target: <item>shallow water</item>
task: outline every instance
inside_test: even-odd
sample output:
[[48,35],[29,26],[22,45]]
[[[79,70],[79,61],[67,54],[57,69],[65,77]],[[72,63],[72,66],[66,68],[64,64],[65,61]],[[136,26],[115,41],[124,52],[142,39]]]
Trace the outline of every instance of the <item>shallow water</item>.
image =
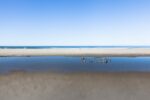
[[113,57],[109,58],[107,63],[105,62],[101,62],[103,58],[96,58],[92,57],[84,58],[85,62],[82,61],[83,58],[79,57],[0,57],[0,73],[6,73],[14,71],[40,72],[44,72],[48,71],[53,72],[150,72],[150,57],[139,57],[135,58],[121,57]]

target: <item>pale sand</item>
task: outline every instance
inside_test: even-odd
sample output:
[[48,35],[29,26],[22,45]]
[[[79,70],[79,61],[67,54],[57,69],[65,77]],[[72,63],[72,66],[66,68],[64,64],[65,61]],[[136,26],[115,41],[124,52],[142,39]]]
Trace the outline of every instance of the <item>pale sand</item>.
[[5,75],[1,75],[0,78],[0,100],[149,100],[150,98],[150,73],[76,73],[72,74],[54,73],[15,73],[13,74]]
[[51,48],[49,49],[0,49],[0,56],[150,56],[150,48]]

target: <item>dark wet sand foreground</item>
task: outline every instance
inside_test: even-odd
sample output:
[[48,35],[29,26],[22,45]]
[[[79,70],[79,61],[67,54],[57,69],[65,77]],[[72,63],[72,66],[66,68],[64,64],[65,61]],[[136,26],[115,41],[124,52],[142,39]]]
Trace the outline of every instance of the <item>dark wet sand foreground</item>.
[[15,73],[4,75],[0,75],[0,100],[149,100],[150,98],[150,73],[65,73],[67,74],[59,73],[33,73],[15,72]]

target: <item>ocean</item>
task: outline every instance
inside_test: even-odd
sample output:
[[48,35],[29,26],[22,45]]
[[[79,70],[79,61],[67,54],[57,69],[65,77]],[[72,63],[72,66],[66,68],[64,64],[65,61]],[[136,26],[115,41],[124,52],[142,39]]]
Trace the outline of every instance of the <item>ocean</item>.
[[40,49],[44,48],[42,49],[51,48],[150,48],[150,46],[0,46],[1,49],[8,48],[19,49],[17,48],[21,49],[19,48],[33,49]]

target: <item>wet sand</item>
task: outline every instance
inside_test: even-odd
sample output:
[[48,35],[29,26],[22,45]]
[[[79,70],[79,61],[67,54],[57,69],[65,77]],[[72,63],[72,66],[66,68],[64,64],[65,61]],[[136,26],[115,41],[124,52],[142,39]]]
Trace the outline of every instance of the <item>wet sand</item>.
[[0,75],[0,100],[149,100],[150,96],[149,94],[150,92],[150,73],[54,73],[50,72],[44,73],[34,73],[18,72],[14,72],[10,74]]

